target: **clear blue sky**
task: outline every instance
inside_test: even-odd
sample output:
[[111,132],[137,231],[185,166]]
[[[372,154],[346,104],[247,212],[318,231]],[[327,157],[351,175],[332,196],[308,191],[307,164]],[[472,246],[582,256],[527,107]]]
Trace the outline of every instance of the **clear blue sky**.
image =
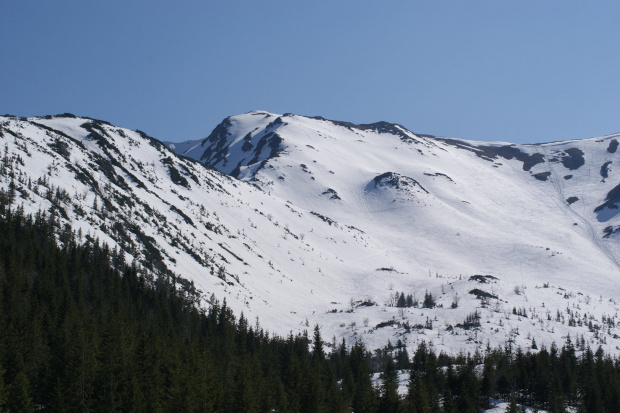
[[528,143],[599,136],[620,131],[620,1],[550,0],[401,0],[227,1],[3,0],[0,6],[0,113],[29,116],[69,112],[110,121],[116,125],[142,130],[159,139],[175,141],[205,137],[226,116],[258,109],[279,113],[289,112],[361,123],[383,120],[399,123],[415,132],[479,140],[498,140]]

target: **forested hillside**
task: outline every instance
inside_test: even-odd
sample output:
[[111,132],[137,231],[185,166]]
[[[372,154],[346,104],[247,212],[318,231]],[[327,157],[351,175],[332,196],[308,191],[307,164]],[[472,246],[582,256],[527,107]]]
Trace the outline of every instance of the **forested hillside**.
[[[55,220],[43,214],[32,218],[8,209],[8,194],[1,192],[0,201],[0,412],[64,411],[133,411],[356,412],[477,412],[487,407],[488,397],[517,401],[561,413],[569,404],[585,412],[620,412],[620,362],[568,340],[560,350],[555,346],[532,353],[510,347],[454,357],[436,353],[423,342],[410,359],[404,347],[389,345],[371,355],[360,342],[348,349],[346,344],[324,343],[317,326],[312,339],[306,334],[284,337],[272,336],[257,323],[241,317],[237,320],[225,303],[212,305],[206,312],[198,311],[190,297],[169,278],[152,279],[144,270],[128,265],[96,240],[78,246],[69,227],[58,245],[54,235]],[[410,372],[408,392],[403,398],[398,395],[398,370]],[[373,389],[370,372],[382,371],[380,385]]]
[[[0,232],[0,411],[18,412],[39,411],[196,411],[343,411],[348,401],[343,391],[338,390],[333,366],[321,350],[309,351],[309,338],[303,335],[272,339],[259,325],[242,318],[237,321],[225,303],[211,306],[207,312],[200,312],[171,279],[150,279],[134,267],[116,261],[116,269],[110,266],[117,255],[95,241],[77,246],[69,229],[61,249],[53,237],[53,222],[44,214],[31,219],[6,210],[3,202]],[[371,397],[369,371],[365,366],[359,370]],[[367,366],[364,350],[360,347],[356,350],[363,365]],[[0,201],[7,201],[7,194],[1,194]],[[354,388],[352,376],[347,382]]]

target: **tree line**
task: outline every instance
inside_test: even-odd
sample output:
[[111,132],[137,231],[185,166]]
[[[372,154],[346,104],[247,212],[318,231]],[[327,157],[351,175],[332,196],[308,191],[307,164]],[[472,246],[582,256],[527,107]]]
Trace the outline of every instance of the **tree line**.
[[[489,397],[516,401],[557,413],[573,406],[584,412],[620,412],[620,362],[599,350],[578,352],[571,341],[532,353],[516,348],[488,349],[483,353],[452,356],[434,353],[432,345],[422,342],[410,357],[402,343],[371,352],[361,343],[325,343],[317,326],[313,332],[281,337],[268,334],[257,322],[252,323],[243,316],[236,317],[225,302],[215,303],[205,310],[195,307],[195,299],[172,275],[154,276],[126,262],[116,252],[94,240],[79,245],[70,228],[60,228],[53,215],[26,216],[19,210],[9,210],[7,194],[0,192],[0,412],[68,411],[207,412],[478,412],[487,406]],[[402,396],[398,391],[398,372],[409,372],[408,387]],[[381,372],[381,383],[374,387],[371,378],[374,372]]]

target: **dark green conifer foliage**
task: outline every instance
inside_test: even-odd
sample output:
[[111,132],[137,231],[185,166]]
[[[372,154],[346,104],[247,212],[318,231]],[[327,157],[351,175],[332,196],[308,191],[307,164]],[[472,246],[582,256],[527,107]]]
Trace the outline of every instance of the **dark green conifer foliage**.
[[[93,241],[81,246],[77,245],[70,230],[60,229],[61,249],[57,244],[52,226],[57,225],[57,220],[44,215],[29,219],[8,210],[7,196],[0,205],[0,344],[0,404],[0,411],[83,411],[189,412],[220,411],[306,411],[345,412],[347,400],[338,386],[334,367],[318,344],[310,353],[307,335],[290,336],[289,340],[269,336],[258,325],[251,328],[243,317],[237,321],[225,303],[214,305],[203,314],[194,307],[194,300],[179,288],[173,277],[154,277],[113,257],[116,253]],[[351,371],[351,382],[371,385],[367,360],[362,379],[354,376],[346,350],[340,363]],[[110,261],[116,261],[118,268],[111,268]]]
[[9,389],[8,400],[6,407],[8,412],[18,412],[29,413],[34,412],[34,404],[31,395],[31,390],[29,382],[24,371],[19,371]]
[[[594,353],[580,341],[576,349],[569,336],[560,351],[556,345],[533,352],[509,347],[456,357],[433,353],[432,346],[422,342],[410,361],[402,342],[370,353],[360,341],[349,349],[344,342],[327,355],[319,329],[315,329],[312,342],[306,333],[281,338],[269,336],[258,324],[252,325],[242,316],[237,320],[225,302],[198,311],[195,298],[173,274],[158,276],[125,263],[118,253],[94,240],[78,245],[69,227],[60,228],[54,214],[25,217],[22,211],[9,209],[9,196],[0,190],[0,412],[57,411],[214,412],[227,411],[336,412],[375,413],[379,411],[480,412],[490,397],[507,401],[512,394],[518,404],[536,406],[553,413],[571,410],[608,413],[620,411],[620,360],[607,357],[600,348]],[[397,396],[397,370],[410,370],[409,392],[403,400]],[[383,373],[382,389],[372,389],[371,366]]]
[[[8,390],[4,383],[4,379],[3,379],[5,371],[2,367],[1,363],[0,365],[0,413],[4,413],[6,412],[8,397]],[[0,360],[2,359],[1,357],[2,355],[0,351],[0,353]],[[1,279],[1,275],[0,273],[0,277]]]
[[445,376],[439,367],[437,357],[432,349],[428,347],[424,340],[419,345],[410,364],[410,376],[408,397],[406,403],[407,411],[420,412],[429,412],[436,413],[440,411],[440,396],[445,386]]
[[399,369],[405,369],[409,368],[409,355],[407,351],[407,349],[399,339],[397,344],[396,361],[396,367]]
[[315,325],[314,331],[313,342],[313,348],[312,355],[313,359],[320,360],[324,359],[325,357],[323,346],[323,341],[320,333],[320,329],[318,325]]
[[408,396],[406,400],[406,413],[431,413],[429,395],[425,382],[419,377],[417,377],[410,381],[409,386]]
[[363,343],[359,341],[355,343],[350,352],[349,363],[351,371],[350,382],[349,386],[352,388],[352,398],[350,404],[351,408],[354,413],[371,413],[376,411],[377,403],[377,398],[370,379],[370,356]]
[[562,349],[559,358],[559,364],[560,374],[562,378],[562,389],[565,396],[566,396],[569,403],[574,403],[577,398],[577,380],[576,373],[577,359],[575,350],[569,335],[565,345]]
[[517,403],[516,397],[514,393],[511,393],[510,400],[510,402],[506,410],[506,413],[518,413],[519,411],[519,409]]
[[600,385],[599,382],[600,376],[599,378],[595,371],[595,363],[591,349],[588,346],[582,358],[581,380],[583,384],[583,393],[581,396],[581,402],[579,408],[579,412],[594,412],[603,411],[603,405]]
[[457,400],[458,412],[469,413],[479,412],[481,408],[481,401],[480,382],[474,371],[475,366],[473,360],[471,360],[464,366],[463,366],[459,375],[460,387],[459,395]]
[[389,412],[398,413],[401,409],[401,405],[400,398],[398,394],[398,375],[393,361],[391,357],[389,357],[384,371],[381,376],[383,382],[381,390],[381,395],[379,400],[378,413],[391,413]]
[[425,294],[423,302],[423,307],[426,308],[434,308],[436,304],[434,297],[433,298],[432,293],[429,293],[428,290]]
[[444,413],[457,413],[457,407],[452,395],[452,394],[449,388],[446,388],[446,390],[443,396],[443,403],[441,412]]

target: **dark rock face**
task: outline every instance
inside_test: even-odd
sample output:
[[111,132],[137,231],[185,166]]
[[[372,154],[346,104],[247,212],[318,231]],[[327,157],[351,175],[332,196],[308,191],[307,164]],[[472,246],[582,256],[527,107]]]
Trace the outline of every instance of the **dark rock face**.
[[607,150],[610,153],[615,153],[618,147],[619,143],[616,139],[612,139],[610,142],[608,147]]
[[570,205],[579,200],[579,198],[575,196],[572,196],[568,198],[567,197],[566,202]]
[[413,187],[417,187],[424,191],[424,192],[429,193],[426,189],[419,184],[419,182],[412,178],[393,172],[387,172],[380,175],[376,176],[373,180],[375,187],[392,187],[396,189],[412,189]]
[[244,142],[244,143],[242,147],[242,151],[247,152],[251,151],[254,146],[251,142],[251,133],[249,133],[243,138]]
[[[350,130],[357,130],[366,131],[368,130],[380,133],[390,134],[399,136],[401,140],[410,143],[416,143],[411,136],[404,132],[405,128],[400,125],[382,121],[369,124],[355,124],[350,122],[338,121],[326,119],[320,116],[316,116],[311,118],[329,122],[339,126],[344,127]],[[417,136],[432,137],[431,135],[419,135]]]
[[329,196],[329,199],[334,200],[341,200],[340,196],[338,194],[334,189],[330,188],[326,189],[321,195]]
[[[253,132],[248,132],[241,141],[241,151],[248,155],[235,165],[234,169],[229,173],[232,177],[239,177],[242,167],[254,164],[262,161],[261,168],[270,159],[278,156],[280,152],[280,145],[283,141],[276,131],[277,128],[286,124],[281,117],[278,117],[265,127],[264,132],[252,135]],[[201,142],[201,146],[207,147],[200,157],[200,162],[209,167],[220,169],[228,164],[228,156],[231,151],[231,144],[230,140],[231,134],[229,131],[233,124],[232,118],[227,118],[212,131],[210,135]],[[264,148],[271,148],[268,154],[260,156]],[[254,142],[251,141],[256,138]]]
[[454,182],[454,180],[452,178],[445,174],[437,172],[437,173],[432,174],[430,173],[424,173],[424,175],[432,177],[443,177],[450,181],[450,182]]
[[250,160],[248,164],[253,164],[259,161],[261,152],[265,146],[269,147],[271,149],[270,153],[267,158],[268,159],[274,158],[278,156],[280,146],[283,140],[278,134],[274,132],[270,132],[265,135],[260,139],[256,145],[256,148],[254,152],[254,157]]
[[613,162],[611,161],[607,161],[609,162],[605,162],[601,167],[600,171],[600,175],[604,178],[608,178],[609,169],[609,165]]
[[229,134],[228,130],[232,125],[230,118],[226,118],[213,130],[209,136],[202,141],[201,146],[209,145],[200,158],[200,161],[204,162],[208,165],[211,166],[215,165],[224,160],[228,152],[226,145]]
[[191,188],[188,181],[179,171],[174,165],[174,163],[171,157],[168,157],[161,160],[162,163],[168,167],[168,171],[172,182],[176,184],[184,187],[188,189],[192,189]]
[[475,146],[465,142],[446,138],[434,138],[436,139],[450,145],[473,152],[478,156],[486,160],[491,161],[495,160],[499,157],[509,160],[516,159],[523,162],[523,171],[529,171],[533,166],[544,162],[544,155],[539,153],[529,154],[512,145],[496,146]]

